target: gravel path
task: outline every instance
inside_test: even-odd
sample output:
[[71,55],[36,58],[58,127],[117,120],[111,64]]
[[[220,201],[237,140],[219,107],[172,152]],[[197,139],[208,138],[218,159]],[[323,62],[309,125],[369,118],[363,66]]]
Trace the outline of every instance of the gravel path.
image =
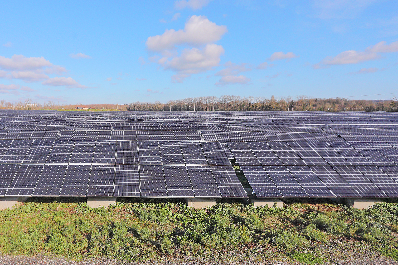
[[36,256],[32,257],[20,256],[0,256],[0,264],[5,265],[106,265],[127,264],[123,263],[114,261],[88,261],[76,262],[63,259],[59,258],[52,258],[44,256]]
[[[138,263],[124,263],[120,261],[100,260],[83,261],[79,262],[70,261],[60,258],[51,258],[44,256],[27,257],[25,256],[0,256],[0,264],[5,265],[134,265]],[[398,262],[381,256],[377,257],[375,256],[360,259],[352,260],[338,262],[333,264],[346,265],[360,265],[364,264],[381,265],[398,265]],[[139,263],[141,264],[162,264],[166,265],[179,264],[191,265],[202,264],[220,264],[218,263],[210,263],[201,261],[193,262],[175,261],[170,262],[158,263]],[[234,264],[265,264],[263,265],[274,264],[281,265],[300,264],[298,263],[277,262],[265,263],[258,263],[249,261],[247,262],[240,262]],[[223,264],[229,264],[228,262]]]

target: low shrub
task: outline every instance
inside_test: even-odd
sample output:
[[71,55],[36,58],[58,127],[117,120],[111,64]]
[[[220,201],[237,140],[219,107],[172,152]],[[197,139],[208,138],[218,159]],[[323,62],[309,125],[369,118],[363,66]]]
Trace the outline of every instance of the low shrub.
[[[17,208],[0,211],[0,253],[16,255],[35,255],[40,254],[61,256],[76,260],[99,257],[138,262],[151,260],[158,261],[168,257],[199,257],[203,260],[206,256],[221,258],[228,256],[229,260],[237,260],[235,253],[241,253],[241,258],[261,261],[265,259],[289,259],[304,263],[312,264],[328,262],[334,263],[344,257],[349,258],[346,249],[354,242],[365,245],[373,251],[398,260],[398,239],[396,234],[398,225],[398,208],[396,203],[387,203],[379,204],[368,210],[358,210],[336,205],[323,206],[306,204],[293,204],[285,208],[254,207],[240,204],[218,204],[208,209],[192,209],[181,203],[119,203],[106,209],[92,209],[82,202],[65,203],[53,202],[46,203],[28,202]],[[327,253],[337,253],[326,256],[324,248],[336,249]]]

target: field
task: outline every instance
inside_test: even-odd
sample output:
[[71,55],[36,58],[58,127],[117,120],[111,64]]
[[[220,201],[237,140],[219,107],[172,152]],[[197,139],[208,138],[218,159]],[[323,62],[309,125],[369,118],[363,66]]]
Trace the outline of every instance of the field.
[[380,203],[367,210],[360,210],[334,204],[309,204],[291,203],[281,209],[264,207],[255,208],[249,205],[223,203],[204,210],[196,210],[177,202],[160,202],[128,203],[118,202],[116,206],[96,209],[88,208],[85,202],[39,202],[31,201],[12,209],[0,211],[0,252],[4,255],[12,255],[61,257],[70,260],[106,259],[128,262],[187,262],[226,263],[283,261],[289,263],[317,264],[332,263],[354,260],[368,264],[382,260],[398,261],[398,203]]

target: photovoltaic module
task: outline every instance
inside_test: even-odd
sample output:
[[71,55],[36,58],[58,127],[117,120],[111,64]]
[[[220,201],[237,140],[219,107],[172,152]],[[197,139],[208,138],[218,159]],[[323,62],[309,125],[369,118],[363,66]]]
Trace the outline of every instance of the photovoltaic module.
[[196,197],[219,198],[245,198],[250,195],[261,198],[398,198],[398,115],[394,113],[376,112],[346,112],[340,113],[318,112],[73,112],[0,110],[0,196],[67,196],[167,198],[191,198]]

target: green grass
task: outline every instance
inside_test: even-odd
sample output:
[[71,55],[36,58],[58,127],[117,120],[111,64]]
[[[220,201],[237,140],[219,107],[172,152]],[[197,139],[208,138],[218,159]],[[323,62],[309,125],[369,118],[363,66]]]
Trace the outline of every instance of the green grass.
[[83,202],[69,203],[54,202],[50,203],[28,202],[16,208],[0,211],[0,253],[12,255],[34,255],[41,254],[64,257],[75,260],[94,258],[105,258],[139,262],[151,260],[155,261],[174,260],[184,257],[190,257],[198,259],[229,260],[249,259],[253,261],[280,260],[297,261],[306,264],[320,264],[350,257],[360,246],[379,254],[398,260],[398,203],[381,203],[368,210],[359,210],[342,206],[327,204],[293,204],[284,208],[255,207],[238,204],[220,204],[205,210],[196,210],[179,203],[119,203],[106,209],[91,209]]

